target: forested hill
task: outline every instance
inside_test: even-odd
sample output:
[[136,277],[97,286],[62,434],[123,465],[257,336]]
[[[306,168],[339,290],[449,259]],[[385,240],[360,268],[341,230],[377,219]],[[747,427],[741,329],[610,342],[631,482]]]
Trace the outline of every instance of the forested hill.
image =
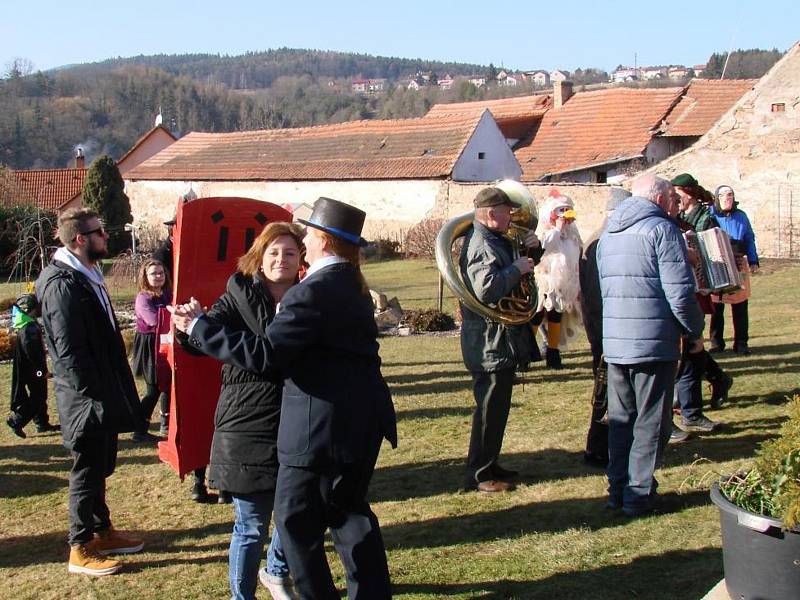
[[[203,54],[139,56],[65,67],[45,72],[28,73],[14,64],[0,81],[0,163],[12,168],[45,168],[70,166],[76,145],[82,145],[89,161],[104,152],[118,158],[151,127],[160,109],[164,125],[178,135],[190,131],[228,131],[313,125],[367,118],[399,118],[423,115],[434,102],[485,98],[486,93],[461,80],[452,92],[440,92],[435,85],[418,93],[396,88],[398,81],[406,80],[421,72],[435,76],[490,75],[498,71],[492,66],[306,50],[281,49],[230,57]],[[368,97],[351,93],[350,81],[361,78],[386,78],[388,84],[386,93]],[[512,90],[496,90],[487,92],[501,97]]]
[[211,83],[219,83],[233,89],[257,89],[269,87],[280,77],[308,75],[313,78],[326,78],[333,80],[344,78],[385,78],[392,80],[411,77],[417,72],[434,72],[441,76],[448,74],[452,76],[484,74],[488,67],[483,65],[390,57],[328,51],[282,48],[260,52],[252,52],[236,56],[200,54],[139,56],[113,59],[74,68],[89,71],[105,71],[132,65],[157,68],[174,75],[181,75]]
[[[103,153],[119,159],[152,125],[160,110],[164,125],[178,135],[191,131],[215,132],[304,126],[373,118],[406,118],[424,115],[433,103],[475,100],[530,94],[534,89],[529,81],[510,88],[492,83],[499,69],[492,66],[308,50],[281,49],[235,56],[198,54],[140,56],[67,67],[36,73],[22,61],[13,63],[0,80],[0,164],[16,169],[66,167],[72,164],[75,146],[82,146],[89,161]],[[781,53],[757,50],[733,53],[726,72],[726,78],[761,76]],[[352,79],[386,78],[386,90],[370,96],[351,92]],[[571,75],[577,86],[608,80],[608,74],[599,69],[578,69]],[[408,90],[404,84],[419,74],[431,80],[418,91]],[[434,82],[447,74],[456,78],[450,90],[441,90]],[[484,76],[490,85],[477,88],[466,79],[470,75]],[[714,54],[708,65],[719,71],[724,55]]]

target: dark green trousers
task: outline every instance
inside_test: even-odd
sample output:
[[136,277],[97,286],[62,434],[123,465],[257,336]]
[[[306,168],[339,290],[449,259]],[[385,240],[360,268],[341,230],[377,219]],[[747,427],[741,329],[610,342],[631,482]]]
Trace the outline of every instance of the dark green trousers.
[[472,372],[473,390],[476,406],[473,414],[472,427],[465,477],[465,487],[470,488],[482,481],[494,479],[491,467],[496,463],[500,453],[511,403],[512,386],[515,372],[514,367],[494,372]]

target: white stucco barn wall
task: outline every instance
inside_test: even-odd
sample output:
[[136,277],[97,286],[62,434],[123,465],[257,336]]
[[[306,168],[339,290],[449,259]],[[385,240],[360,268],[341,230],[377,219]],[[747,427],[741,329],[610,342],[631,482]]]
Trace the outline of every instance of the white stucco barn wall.
[[135,223],[146,225],[157,225],[174,215],[178,200],[191,189],[197,197],[234,196],[258,199],[281,205],[298,202],[312,205],[319,196],[327,196],[357,206],[368,214],[363,235],[368,238],[384,237],[390,239],[401,239],[410,226],[424,219],[433,209],[441,195],[447,194],[447,182],[443,180],[334,181],[268,182],[149,181],[126,181],[126,193],[129,197]]

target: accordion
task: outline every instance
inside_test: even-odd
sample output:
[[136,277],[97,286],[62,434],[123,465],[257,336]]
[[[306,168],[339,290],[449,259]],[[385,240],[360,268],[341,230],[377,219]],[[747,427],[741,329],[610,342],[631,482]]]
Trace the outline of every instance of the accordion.
[[690,247],[696,250],[699,257],[699,263],[693,267],[696,283],[697,291],[703,294],[724,294],[733,292],[742,288],[742,282],[738,267],[729,236],[718,227],[685,236]]

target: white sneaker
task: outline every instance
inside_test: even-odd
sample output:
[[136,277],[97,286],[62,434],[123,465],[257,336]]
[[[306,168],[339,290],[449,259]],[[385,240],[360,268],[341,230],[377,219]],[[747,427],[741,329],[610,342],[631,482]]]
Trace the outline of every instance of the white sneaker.
[[267,572],[265,567],[259,570],[259,580],[264,587],[269,591],[273,600],[299,600],[299,597],[295,589],[292,581],[290,577],[281,577],[272,575]]

